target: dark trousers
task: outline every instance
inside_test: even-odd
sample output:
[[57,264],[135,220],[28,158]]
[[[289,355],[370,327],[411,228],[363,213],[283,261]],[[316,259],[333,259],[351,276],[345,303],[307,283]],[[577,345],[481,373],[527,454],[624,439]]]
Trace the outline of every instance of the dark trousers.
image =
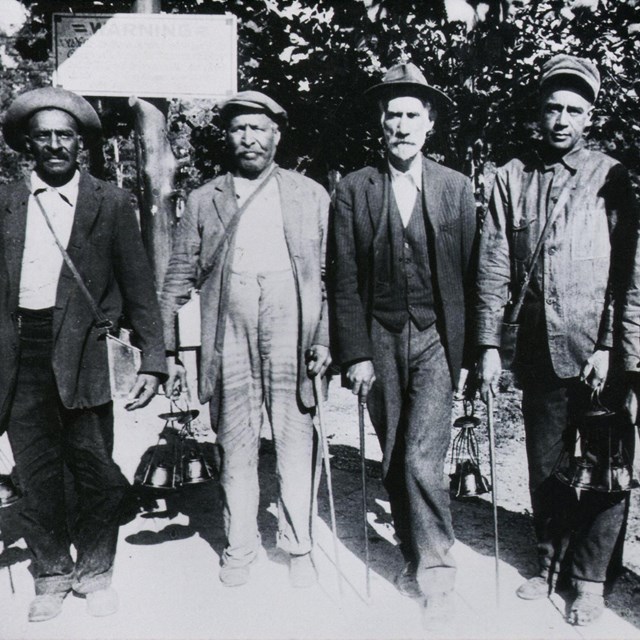
[[[589,490],[578,491],[562,483],[553,476],[554,467],[564,448],[573,451],[576,440],[576,430],[583,420],[585,412],[591,405],[591,390],[576,378],[561,379],[554,375],[548,353],[536,366],[519,376],[519,381],[523,391],[522,407],[525,427],[530,489],[540,569],[557,572],[564,569],[571,577],[592,582],[605,582],[607,570],[624,522],[627,493],[602,493]],[[610,410],[619,409],[619,390],[613,387],[604,394],[603,401]],[[629,432],[632,440],[625,445],[632,446],[633,432],[622,421],[618,429]]]
[[[34,557],[33,570],[37,594],[67,591],[72,588],[78,592],[85,593],[105,588],[110,584],[118,534],[120,509],[129,484],[111,457],[113,445],[113,412],[111,403],[88,409],[68,410],[61,404],[52,370],[51,313],[46,311],[20,311],[20,350],[18,375],[8,423],[8,434],[24,496],[21,513],[25,540]],[[77,514],[71,530],[68,526],[64,476],[65,465],[71,473],[77,497]],[[77,558],[75,564],[70,554],[71,543],[76,547]]]
[[394,523],[405,559],[416,564],[418,582],[425,596],[453,589],[456,567],[450,549],[454,542],[448,486],[444,478],[444,463],[451,435],[452,382],[443,346],[435,324],[421,332],[411,321],[407,323],[401,333],[390,333],[374,319],[372,326],[373,361],[376,379],[368,399],[369,412],[383,451],[384,484],[389,494]]

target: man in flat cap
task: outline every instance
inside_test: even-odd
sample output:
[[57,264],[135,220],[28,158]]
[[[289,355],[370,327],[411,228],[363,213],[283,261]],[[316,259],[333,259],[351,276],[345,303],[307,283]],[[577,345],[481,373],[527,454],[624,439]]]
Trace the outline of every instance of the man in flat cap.
[[[33,555],[36,596],[29,609],[29,621],[43,621],[59,614],[65,596],[72,590],[86,597],[88,612],[98,617],[117,611],[117,595],[110,586],[120,518],[128,483],[112,458],[113,415],[104,329],[97,326],[95,316],[57,242],[66,249],[69,258],[105,318],[117,325],[124,310],[142,348],[142,366],[126,407],[133,409],[146,405],[153,396],[166,369],[160,316],[152,274],[146,260],[137,221],[127,193],[78,170],[78,156],[83,137],[96,139],[100,132],[100,119],[86,100],[66,90],[48,87],[20,95],[7,110],[2,128],[6,144],[33,157],[35,168],[26,180],[0,187],[0,252],[5,256],[0,271],[0,415],[2,428],[7,430],[24,496],[21,514],[25,539]],[[79,509],[73,530],[68,530],[63,467],[72,473]],[[75,562],[70,554],[71,543],[77,549]]]
[[289,555],[291,585],[305,588],[317,582],[311,557],[312,453],[314,445],[313,410],[315,406],[311,376],[322,376],[329,364],[327,303],[323,281],[329,197],[323,188],[312,180],[276,165],[274,158],[288,117],[284,109],[268,96],[256,91],[242,91],[220,106],[233,170],[216,178],[190,194],[171,257],[161,299],[170,366],[169,395],[185,389],[185,371],[176,354],[174,316],[193,288],[199,289],[201,304],[201,352],[199,372],[199,399],[210,403],[212,424],[217,433],[221,459],[220,478],[224,496],[224,519],[227,544],[221,559],[220,580],[226,587],[244,585],[261,545],[257,522],[259,499],[258,458],[263,406],[268,416],[275,445],[279,485],[278,546]]
[[330,287],[335,317],[336,353],[353,393],[366,403],[383,451],[383,476],[390,500],[396,533],[405,562],[396,584],[403,594],[426,599],[426,618],[438,618],[450,611],[456,570],[450,549],[454,541],[448,491],[444,479],[444,461],[450,439],[452,392],[459,385],[461,368],[468,354],[466,331],[475,226],[475,208],[470,179],[423,156],[421,150],[439,112],[447,108],[450,99],[429,84],[417,66],[410,63],[393,66],[379,83],[367,91],[377,101],[387,154],[380,166],[364,168],[345,177],[338,185],[331,229],[332,278]]
[[[618,414],[609,419],[614,451],[629,435],[630,424],[620,410],[626,386],[621,382],[625,367],[637,366],[640,344],[620,345],[621,309],[632,282],[633,263],[637,259],[638,215],[626,170],[608,155],[585,148],[584,135],[590,124],[600,84],[599,70],[588,60],[563,54],[553,57],[542,66],[540,80],[540,142],[536,150],[499,168],[479,243],[477,341],[480,352],[478,371],[483,395],[495,393],[502,366],[499,349],[506,346],[501,327],[507,306],[508,321],[516,326],[514,372],[521,388],[531,494],[539,564],[537,573],[516,591],[522,599],[545,598],[557,585],[558,576],[570,578],[575,594],[566,619],[572,624],[587,625],[599,617],[604,608],[603,585],[624,518],[625,493],[603,493],[586,488],[580,491],[559,481],[553,471],[562,452],[575,453],[577,428],[594,419],[601,404]],[[524,301],[518,315],[510,308],[520,298]]]

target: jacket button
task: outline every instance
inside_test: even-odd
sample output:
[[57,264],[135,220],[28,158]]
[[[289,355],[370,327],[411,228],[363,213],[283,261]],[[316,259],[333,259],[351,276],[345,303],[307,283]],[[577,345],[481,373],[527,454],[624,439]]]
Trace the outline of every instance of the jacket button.
[[551,298],[549,298],[546,300],[546,304],[549,305],[553,305],[555,303],[555,299]]
[[550,255],[554,255],[557,251],[556,247],[550,247],[548,250],[548,254]]

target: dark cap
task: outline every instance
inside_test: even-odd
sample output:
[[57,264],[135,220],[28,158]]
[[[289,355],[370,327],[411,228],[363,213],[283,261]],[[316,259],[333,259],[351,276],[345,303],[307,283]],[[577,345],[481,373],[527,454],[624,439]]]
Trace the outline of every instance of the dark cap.
[[565,54],[558,54],[544,63],[541,69],[540,84],[541,89],[551,86],[559,86],[580,87],[586,91],[586,96],[592,103],[596,100],[600,87],[600,74],[595,64],[587,59]]
[[235,113],[248,110],[262,112],[269,116],[275,122],[282,127],[286,127],[288,119],[287,111],[270,97],[258,91],[251,90],[247,90],[236,93],[219,107],[220,113],[223,119],[228,122]]
[[24,135],[26,127],[33,114],[44,109],[58,109],[66,112],[76,119],[82,134],[86,136],[98,136],[101,131],[101,123],[98,115],[89,102],[79,95],[64,89],[55,87],[46,87],[29,91],[18,96],[7,109],[2,127],[3,136],[8,146],[17,151],[24,151]]
[[447,108],[453,104],[450,98],[440,90],[428,84],[424,75],[417,66],[409,62],[395,65],[389,69],[383,77],[382,82],[371,87],[365,91],[365,95],[378,99],[405,96],[414,96],[432,101],[437,106]]

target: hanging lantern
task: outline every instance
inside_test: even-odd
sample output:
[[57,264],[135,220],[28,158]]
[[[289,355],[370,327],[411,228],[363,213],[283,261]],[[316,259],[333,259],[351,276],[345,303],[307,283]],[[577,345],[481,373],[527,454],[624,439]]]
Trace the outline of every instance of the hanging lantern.
[[136,483],[149,489],[172,490],[177,489],[184,485],[202,483],[215,478],[213,468],[206,459],[203,445],[195,439],[191,424],[199,414],[198,410],[187,409],[163,413],[158,416],[165,421],[156,443],[146,455],[149,459],[143,466],[142,471],[136,475]]
[[591,409],[585,412],[581,425],[577,427],[575,440],[569,448],[562,451],[554,469],[554,476],[564,483],[576,489],[611,493],[627,491],[638,486],[638,482],[633,479],[632,460],[624,444],[624,429],[619,416],[602,405],[598,393],[593,392]]
[[465,401],[464,406],[465,414],[454,421],[453,426],[459,430],[452,442],[450,481],[450,487],[454,497],[462,499],[479,496],[490,491],[490,486],[480,469],[478,455],[478,445],[475,430],[480,423],[480,419],[475,416],[473,402]]

